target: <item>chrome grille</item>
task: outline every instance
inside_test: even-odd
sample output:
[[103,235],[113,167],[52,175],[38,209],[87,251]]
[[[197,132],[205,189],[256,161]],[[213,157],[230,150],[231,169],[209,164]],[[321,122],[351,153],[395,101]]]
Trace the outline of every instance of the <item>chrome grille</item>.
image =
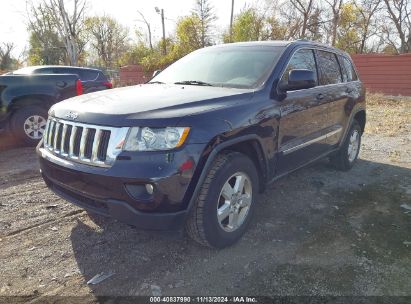
[[112,165],[117,155],[121,152],[122,146],[129,128],[117,128],[93,125],[85,124],[69,121],[62,120],[50,117],[47,123],[44,135],[44,148],[58,157],[85,164],[103,167],[108,167]]

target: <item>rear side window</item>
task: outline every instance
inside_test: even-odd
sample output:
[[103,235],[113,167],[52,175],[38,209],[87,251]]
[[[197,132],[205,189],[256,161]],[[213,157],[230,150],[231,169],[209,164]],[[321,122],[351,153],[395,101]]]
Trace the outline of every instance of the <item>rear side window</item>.
[[33,72],[36,74],[54,74],[56,73],[52,70],[54,69],[48,68],[41,68],[43,69],[38,69]]
[[305,69],[313,71],[315,74],[316,79],[317,77],[317,73],[316,64],[315,62],[313,50],[307,49],[301,49],[303,50],[299,50],[295,53],[294,53],[287,66],[282,77],[281,82],[288,82],[289,73],[291,70],[298,69]]
[[97,80],[100,81],[108,81],[108,77],[101,72],[100,73],[99,71]]
[[340,62],[342,66],[343,74],[343,81],[345,82],[356,81],[358,78],[356,73],[351,62],[346,58],[342,56],[340,56]]
[[322,51],[317,51],[318,57],[317,56],[319,68],[321,69],[320,78],[320,84],[322,85],[342,83],[342,77],[340,67],[335,54],[330,52]]
[[84,69],[71,69],[70,73],[79,75],[79,77],[81,81],[89,81],[96,80],[96,79],[98,76],[98,71]]

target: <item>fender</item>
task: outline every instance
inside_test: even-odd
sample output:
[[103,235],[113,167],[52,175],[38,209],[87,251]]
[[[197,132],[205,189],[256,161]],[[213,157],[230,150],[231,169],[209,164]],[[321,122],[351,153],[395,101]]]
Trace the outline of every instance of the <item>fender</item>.
[[[199,193],[201,187],[204,182],[210,168],[213,162],[219,153],[226,148],[246,141],[252,140],[256,140],[260,146],[260,150],[262,146],[261,138],[255,134],[249,134],[226,140],[219,144],[212,150],[207,159],[202,169],[201,168],[201,173],[198,179],[197,179],[195,187],[187,206],[186,211],[187,211],[186,216],[188,216],[191,210],[194,205]],[[264,171],[267,171],[268,165],[268,161],[266,155],[261,155],[263,158],[263,166]],[[259,157],[260,160],[260,154]]]
[[338,146],[341,147],[345,141],[349,130],[354,118],[356,115],[358,113],[362,111],[366,112],[366,110],[365,106],[361,106],[363,105],[359,106],[354,110],[352,111],[350,116],[349,119],[347,126],[344,131],[343,135]]

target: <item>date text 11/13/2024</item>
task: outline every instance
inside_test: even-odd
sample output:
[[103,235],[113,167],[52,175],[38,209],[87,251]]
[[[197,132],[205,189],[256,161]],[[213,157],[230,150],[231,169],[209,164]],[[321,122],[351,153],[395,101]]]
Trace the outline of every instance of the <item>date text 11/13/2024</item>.
[[258,300],[254,297],[235,296],[231,297],[221,296],[223,297],[213,296],[194,296],[196,297],[184,296],[179,297],[177,296],[160,296],[156,297],[150,297],[150,303],[258,303]]

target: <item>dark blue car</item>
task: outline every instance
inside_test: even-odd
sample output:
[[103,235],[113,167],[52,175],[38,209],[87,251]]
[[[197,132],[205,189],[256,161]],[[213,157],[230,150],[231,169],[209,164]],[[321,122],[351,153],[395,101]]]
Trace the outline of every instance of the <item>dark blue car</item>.
[[204,245],[221,248],[232,244],[243,235],[258,204],[256,195],[265,189],[266,185],[287,174],[320,158],[328,157],[337,169],[349,170],[356,161],[365,124],[365,91],[349,56],[340,50],[308,41],[283,42],[282,41],[238,43],[214,46],[193,52],[170,66],[156,76],[147,84],[84,95],[58,103],[51,108],[43,141],[38,147],[42,175],[48,186],[61,197],[90,211],[115,218],[143,229],[166,230],[186,230],[193,239]]

